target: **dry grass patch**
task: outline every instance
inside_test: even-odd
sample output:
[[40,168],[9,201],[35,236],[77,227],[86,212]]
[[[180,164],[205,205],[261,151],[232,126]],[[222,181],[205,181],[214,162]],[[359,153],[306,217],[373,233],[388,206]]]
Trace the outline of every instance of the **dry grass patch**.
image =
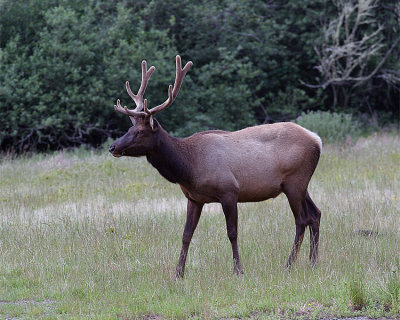
[[[143,159],[112,158],[105,152],[69,152],[0,161],[0,301],[0,317],[125,318],[146,317],[191,318],[322,318],[328,316],[368,315],[372,317],[398,317],[400,313],[400,179],[400,137],[395,135],[378,135],[361,139],[353,146],[325,145],[320,163],[310,185],[310,194],[322,212],[321,239],[321,262],[314,270],[308,264],[309,238],[305,239],[298,261],[290,272],[283,268],[294,237],[294,221],[285,196],[259,203],[241,204],[239,208],[239,244],[245,272],[243,277],[233,277],[230,245],[226,235],[225,222],[220,205],[206,205],[190,248],[185,279],[181,281],[171,280],[179,252],[186,213],[186,203],[180,188],[167,182]],[[32,303],[19,307],[18,301],[55,301],[50,306]]]

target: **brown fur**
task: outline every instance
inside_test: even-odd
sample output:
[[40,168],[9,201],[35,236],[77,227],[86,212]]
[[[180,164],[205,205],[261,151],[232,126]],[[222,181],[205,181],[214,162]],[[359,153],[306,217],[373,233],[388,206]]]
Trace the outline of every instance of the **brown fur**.
[[188,200],[188,209],[186,225],[184,230],[182,250],[176,271],[177,278],[183,276],[188,247],[201,214],[204,203],[221,202],[226,219],[228,236],[232,245],[235,274],[243,273],[239,255],[237,241],[237,202],[254,202],[276,197],[283,192],[287,197],[295,218],[296,234],[292,251],[286,266],[290,266],[296,259],[306,226],[310,227],[311,239],[310,258],[312,265],[316,263],[318,255],[319,226],[321,213],[308,195],[307,188],[312,175],[317,165],[321,151],[321,144],[319,138],[303,128],[293,123],[281,123],[255,126],[232,132],[216,130],[197,133],[187,138],[179,139],[171,136],[155,121],[154,128],[150,128],[148,117],[138,117],[133,127],[109,148],[114,156],[146,156],[149,162],[170,182],[178,183]]

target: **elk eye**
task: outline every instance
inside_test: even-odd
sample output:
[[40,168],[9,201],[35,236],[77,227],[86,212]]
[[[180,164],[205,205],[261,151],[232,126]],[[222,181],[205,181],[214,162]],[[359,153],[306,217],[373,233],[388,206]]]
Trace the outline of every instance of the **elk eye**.
[[140,136],[144,134],[144,131],[143,130],[139,130],[137,133],[138,136]]

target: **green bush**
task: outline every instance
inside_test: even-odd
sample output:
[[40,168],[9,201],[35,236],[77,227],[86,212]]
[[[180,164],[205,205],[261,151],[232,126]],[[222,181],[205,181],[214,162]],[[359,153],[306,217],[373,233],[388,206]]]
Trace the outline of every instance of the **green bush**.
[[[132,11],[121,4],[114,6],[110,14],[101,11],[102,16],[98,18],[99,10],[94,4],[82,7],[83,12],[67,5],[50,7],[43,14],[41,28],[31,35],[36,41],[27,41],[18,33],[8,39],[4,48],[0,48],[0,128],[0,149],[21,152],[32,149],[43,150],[73,147],[84,144],[98,146],[109,137],[116,136],[124,130],[129,120],[117,114],[113,109],[116,98],[121,98],[123,103],[130,103],[124,88],[124,81],[130,79],[133,88],[138,87],[141,60],[145,57],[161,69],[150,85],[150,94],[146,97],[161,100],[165,97],[166,65],[173,67],[173,59],[175,50],[171,50],[170,40],[165,32],[145,28],[136,20],[132,23]],[[101,19],[109,21],[104,28]],[[39,0],[30,0],[33,5]]]
[[[144,59],[157,68],[146,93],[150,108],[166,100],[168,85],[174,81],[174,56],[180,54],[184,63],[191,60],[195,63],[186,77],[180,93],[173,107],[157,115],[157,119],[168,132],[178,136],[186,136],[198,131],[210,129],[236,130],[250,125],[288,120],[308,109],[335,110],[332,106],[344,100],[342,90],[333,91],[331,87],[314,89],[301,83],[315,84],[320,73],[315,67],[319,62],[313,48],[323,45],[323,28],[315,28],[315,20],[331,21],[338,15],[335,4],[321,0],[277,1],[272,7],[259,0],[190,1],[186,0],[122,1],[92,0],[88,1],[68,0],[0,0],[0,150],[19,153],[31,150],[51,150],[85,145],[100,146],[106,139],[118,137],[130,126],[129,118],[114,111],[113,106],[118,98],[129,107],[134,107],[123,85],[129,80],[134,91],[139,87],[141,76],[140,62]],[[374,111],[378,120],[384,116],[390,122],[399,117],[399,99],[398,82],[395,75],[400,72],[399,53],[394,50],[377,75],[352,89],[351,96],[346,89],[346,105],[350,105],[357,114]],[[377,24],[386,26],[383,35],[387,43],[366,68],[373,70],[396,38],[400,28],[395,13],[395,1],[376,4],[380,13]],[[318,127],[316,132],[325,135]],[[330,134],[325,139],[330,142]]]
[[317,111],[315,112],[312,111],[308,113],[302,113],[294,122],[316,133],[320,136],[324,143],[345,142],[349,138],[356,140],[359,136],[361,132],[360,122],[352,118],[352,115],[343,113]]

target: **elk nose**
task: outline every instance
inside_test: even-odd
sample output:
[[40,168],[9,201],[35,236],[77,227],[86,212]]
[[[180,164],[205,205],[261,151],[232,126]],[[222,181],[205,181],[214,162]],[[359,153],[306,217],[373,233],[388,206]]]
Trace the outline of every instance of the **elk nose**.
[[115,149],[115,145],[114,144],[109,147],[109,152],[112,153]]

